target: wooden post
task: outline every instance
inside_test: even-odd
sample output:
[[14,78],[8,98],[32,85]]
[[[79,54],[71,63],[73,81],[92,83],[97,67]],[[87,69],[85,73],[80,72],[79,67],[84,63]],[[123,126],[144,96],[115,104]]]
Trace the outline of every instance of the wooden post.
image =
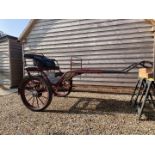
[[155,80],[155,27],[153,27],[153,35],[154,39],[152,40],[154,40],[153,47],[153,77]]
[[25,40],[23,40],[22,43],[22,59],[23,71],[23,78],[25,75],[25,69],[24,71],[25,65],[25,61],[24,56],[25,52],[24,54],[24,48]]

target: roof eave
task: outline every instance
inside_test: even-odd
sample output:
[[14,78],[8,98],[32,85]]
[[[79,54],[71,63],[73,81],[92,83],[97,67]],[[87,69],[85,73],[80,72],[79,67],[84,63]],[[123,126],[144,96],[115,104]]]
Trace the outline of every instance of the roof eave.
[[17,40],[17,37],[15,37],[10,35],[6,35],[0,38],[0,42],[7,41],[5,40],[12,39]]
[[151,26],[155,26],[155,19],[145,19],[145,20],[147,23],[153,25]]
[[27,36],[30,32],[34,24],[36,23],[37,19],[31,19],[28,24],[20,35],[18,39],[18,40],[23,41]]

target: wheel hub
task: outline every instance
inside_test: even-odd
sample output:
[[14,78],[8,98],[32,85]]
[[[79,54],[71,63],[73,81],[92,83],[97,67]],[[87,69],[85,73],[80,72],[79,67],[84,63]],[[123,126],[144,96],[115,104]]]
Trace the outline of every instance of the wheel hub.
[[33,97],[38,97],[38,92],[35,90],[33,90],[32,93]]

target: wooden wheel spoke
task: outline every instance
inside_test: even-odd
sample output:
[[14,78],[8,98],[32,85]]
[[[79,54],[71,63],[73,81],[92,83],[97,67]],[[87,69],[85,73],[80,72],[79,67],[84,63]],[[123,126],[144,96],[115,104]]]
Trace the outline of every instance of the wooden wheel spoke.
[[33,97],[32,107],[33,105],[34,107],[34,104],[35,98]]
[[27,82],[27,86],[31,87],[29,82],[28,84]]
[[48,99],[48,97],[42,96],[40,96],[46,99]]
[[33,95],[32,94],[31,92],[27,92],[27,94],[25,91],[25,96]]
[[44,105],[43,101],[39,98],[41,97],[38,98],[43,105]]
[[39,104],[37,96],[36,99],[38,108],[39,106]]
[[33,87],[28,84],[27,85],[25,90],[31,92],[33,91]]
[[31,88],[32,91],[33,87],[32,84],[31,86],[29,82],[27,85],[28,88]]
[[30,97],[27,101],[29,102],[33,97],[34,96]]
[[24,89],[27,91],[32,92],[32,88],[31,90],[29,89]]

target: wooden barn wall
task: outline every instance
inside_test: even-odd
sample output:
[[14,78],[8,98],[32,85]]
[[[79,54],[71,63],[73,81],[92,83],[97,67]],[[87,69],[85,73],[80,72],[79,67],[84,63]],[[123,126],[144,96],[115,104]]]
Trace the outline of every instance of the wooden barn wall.
[[[153,57],[153,35],[151,31],[151,25],[147,24],[144,20],[88,20],[85,19],[81,20],[58,20],[38,20],[37,22],[28,36],[26,42],[23,46],[24,53],[42,53],[52,58],[59,60],[59,64],[63,71],[66,71],[70,69],[70,57],[73,56],[79,57],[83,59],[83,67],[87,67],[103,69],[111,69],[120,70],[134,62],[138,62],[143,60],[147,60],[152,61]],[[137,79],[137,70],[135,69],[128,74],[86,74],[79,77],[74,78],[74,83],[79,84],[104,85],[111,86],[134,86]]]
[[8,40],[6,40],[1,42],[0,43],[0,85],[7,85],[9,86],[11,81],[10,80],[10,69],[9,54],[9,44]]
[[10,50],[10,55],[11,71],[11,87],[18,86],[22,79],[23,75],[23,69],[22,65],[23,67],[22,58],[22,47],[20,43],[16,40],[12,39],[9,40]]

